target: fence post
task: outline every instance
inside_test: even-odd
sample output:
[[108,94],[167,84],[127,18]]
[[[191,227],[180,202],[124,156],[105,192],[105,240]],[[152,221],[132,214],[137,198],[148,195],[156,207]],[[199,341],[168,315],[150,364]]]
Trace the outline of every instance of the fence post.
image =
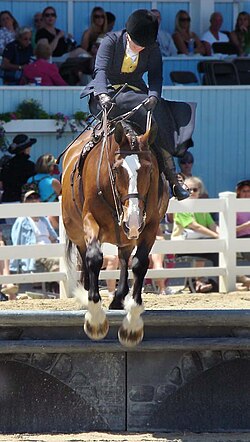
[[[66,280],[60,281],[60,298],[63,299],[73,297],[73,292],[77,282],[77,274],[76,265],[69,266],[66,257],[66,247],[65,249],[65,255],[62,257],[60,257],[60,271],[66,274]],[[60,208],[59,227],[59,235],[60,243],[66,244],[66,234],[63,223],[62,216],[62,210],[61,197],[59,197]],[[72,258],[73,262],[76,262],[75,255],[74,257],[72,252]],[[72,249],[74,250],[75,245]]]
[[219,198],[225,200],[225,208],[223,212],[220,212],[219,218],[220,234],[220,238],[223,238],[225,241],[225,249],[223,253],[219,253],[219,266],[226,268],[226,275],[220,277],[219,290],[221,292],[226,292],[232,291],[236,289],[236,254],[235,250],[236,232],[236,194],[232,192],[223,192],[219,194]]

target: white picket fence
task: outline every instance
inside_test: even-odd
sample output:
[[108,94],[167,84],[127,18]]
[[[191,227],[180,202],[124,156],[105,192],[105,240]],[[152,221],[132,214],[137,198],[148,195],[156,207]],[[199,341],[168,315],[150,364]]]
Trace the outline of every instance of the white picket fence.
[[[180,268],[149,269],[146,276],[153,279],[162,278],[173,278],[203,276],[219,276],[219,292],[227,292],[235,290],[236,275],[250,274],[250,266],[237,266],[236,253],[250,251],[250,239],[237,239],[235,234],[236,228],[236,212],[245,212],[250,211],[249,199],[237,199],[235,194],[231,192],[222,192],[217,199],[203,199],[193,200],[189,199],[181,202],[171,200],[168,211],[169,213],[182,212],[219,212],[220,239],[203,239],[178,241],[164,240],[157,240],[152,250],[155,253],[168,254],[203,253],[219,253],[219,266],[198,268],[194,267]],[[0,204],[0,218],[15,218],[21,216],[37,216],[58,215],[60,219],[60,240],[59,244],[18,246],[8,245],[0,248],[0,259],[58,257],[60,258],[60,271],[49,273],[36,273],[5,275],[0,275],[0,283],[20,283],[49,282],[56,281],[60,282],[60,297],[70,297],[79,275],[75,266],[68,268],[65,258],[65,237],[61,217],[60,203],[27,203],[23,204]],[[110,279],[119,277],[119,270],[108,271],[103,269],[100,274],[100,279]],[[117,247],[106,243],[103,248],[104,254],[117,254]],[[128,278],[132,278],[131,270]]]

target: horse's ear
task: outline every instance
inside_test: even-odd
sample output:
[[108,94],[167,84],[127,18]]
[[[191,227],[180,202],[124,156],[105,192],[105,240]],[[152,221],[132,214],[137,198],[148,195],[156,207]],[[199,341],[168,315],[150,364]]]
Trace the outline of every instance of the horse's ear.
[[120,145],[124,136],[124,129],[121,123],[119,122],[118,122],[115,127],[114,135],[115,139],[116,142]]
[[141,142],[144,144],[149,143],[147,144],[152,145],[154,143],[157,133],[158,128],[156,123],[153,123],[149,131],[148,131],[141,136]]
[[154,142],[155,141],[158,129],[157,124],[155,123],[153,123],[150,130],[148,141],[149,145],[152,145]]

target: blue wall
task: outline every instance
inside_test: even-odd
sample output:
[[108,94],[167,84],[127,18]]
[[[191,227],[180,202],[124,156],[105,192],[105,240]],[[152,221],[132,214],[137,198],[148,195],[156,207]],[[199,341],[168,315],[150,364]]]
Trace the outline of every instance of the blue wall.
[[[194,173],[203,179],[211,197],[216,197],[220,191],[234,190],[235,183],[241,179],[250,177],[250,151],[249,147],[250,133],[249,117],[250,113],[250,86],[227,87],[221,86],[197,87],[166,87],[163,91],[164,98],[176,100],[197,102],[197,109],[196,128],[193,136],[195,147],[191,149],[195,158]],[[62,88],[54,88],[2,87],[0,91],[1,112],[13,111],[22,100],[31,97],[38,100],[43,104],[43,108],[49,113],[55,113],[59,111],[70,116],[77,110],[87,111],[87,99],[80,100],[79,96],[81,88],[76,87]],[[35,160],[41,153],[50,151],[57,156],[74,136],[70,134],[59,140],[55,140],[55,135],[38,134],[39,141],[32,153]]]

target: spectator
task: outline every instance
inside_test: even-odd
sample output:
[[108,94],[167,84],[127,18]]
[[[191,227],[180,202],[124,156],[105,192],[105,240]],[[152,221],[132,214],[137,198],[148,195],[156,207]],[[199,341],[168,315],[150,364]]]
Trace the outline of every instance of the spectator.
[[[37,182],[38,183],[40,198],[42,202],[51,202],[58,201],[58,197],[61,192],[61,184],[59,180],[54,176],[54,168],[56,161],[53,155],[48,153],[39,157],[36,162],[36,174],[32,177],[28,179],[27,183],[30,184],[33,182]],[[59,224],[59,220],[57,216],[50,216],[49,219],[54,229],[58,229]]]
[[91,23],[89,28],[83,32],[82,38],[81,41],[81,45],[82,49],[83,49],[90,53],[91,48],[93,44],[97,41],[98,37],[104,37],[104,36],[107,32],[107,19],[106,14],[103,8],[99,7],[94,7],[91,13],[91,17],[90,19]]
[[32,63],[24,67],[23,72],[23,77],[22,82],[27,83],[36,83],[36,77],[41,77],[41,86],[66,86],[67,84],[64,80],[59,73],[58,67],[54,64],[49,62],[51,55],[51,48],[49,44],[46,39],[38,42],[35,49],[36,60]]
[[55,27],[55,24],[57,16],[55,8],[51,6],[49,6],[44,9],[42,13],[43,19],[43,27],[37,31],[35,39],[36,44],[40,39],[47,39],[50,45],[53,57],[59,57],[69,52],[75,48],[75,43],[71,34],[67,34],[67,37],[64,31],[59,29]]
[[[178,163],[180,170],[181,173],[185,181],[185,179],[193,176],[192,171],[193,166],[194,162],[194,158],[191,152],[187,151],[186,151],[183,157],[179,158],[178,159]],[[200,196],[200,198],[209,198],[208,193],[205,187],[203,182],[202,181],[203,187]],[[218,220],[218,216],[217,215],[215,220],[216,222]],[[212,216],[213,218],[213,214],[211,214]]]
[[27,182],[28,178],[35,174],[35,164],[29,159],[31,146],[36,143],[37,139],[33,138],[30,139],[27,135],[23,134],[19,134],[14,137],[13,141],[8,150],[14,157],[4,163],[3,167],[0,173],[0,187],[3,192],[2,198],[2,202],[16,202],[21,201],[21,190],[23,185]]
[[21,27],[17,32],[17,36],[15,40],[7,44],[3,52],[2,64],[1,66],[3,70],[3,83],[6,85],[16,85],[20,84],[20,80],[22,76],[22,72],[24,67],[29,64],[32,59],[33,53],[33,49],[31,43],[31,29],[27,27]]
[[[217,239],[219,236],[219,232],[218,227],[209,213],[176,213],[174,216],[174,224],[171,239],[175,240],[188,239],[211,238]],[[195,199],[199,198],[204,186],[201,179],[197,177],[190,177],[185,180],[185,183],[188,187],[190,192],[190,198]],[[213,284],[212,280],[207,282],[202,278],[196,278],[195,286],[196,292],[206,293],[213,291]],[[214,266],[218,266],[218,253],[202,253],[198,255],[201,260],[196,260],[196,267],[200,267],[204,266],[204,259],[211,260]],[[184,254],[189,255],[194,256],[191,254]]]
[[[159,253],[155,253],[150,255],[150,264],[149,268],[156,269],[160,269],[164,268],[164,255],[163,255]],[[163,278],[161,279],[156,279],[155,281],[156,287],[157,285],[158,293],[161,295],[173,294],[174,293],[171,288],[167,286],[168,284],[168,280]],[[164,239],[164,237],[162,233],[161,227],[159,227],[156,239],[161,240],[159,239]],[[169,268],[173,268],[175,263],[171,262],[170,262],[167,266]],[[167,255],[168,258],[172,258],[173,260],[174,256],[172,255]]]
[[184,177],[184,179],[192,176],[192,169],[194,162],[194,158],[191,152],[187,151],[186,151],[184,155],[182,157],[178,158],[178,163],[180,170]]
[[35,47],[35,40],[37,31],[43,27],[43,17],[42,12],[38,12],[34,14],[33,19],[34,27],[32,33],[32,45],[34,49]]
[[5,10],[0,12],[0,55],[2,55],[3,51],[8,43],[12,42],[16,37],[16,32],[18,28],[18,23],[10,11]]
[[[6,284],[2,284],[0,292],[0,301],[4,301],[11,300],[15,299],[18,291],[18,285],[10,283]],[[0,274],[3,275],[8,275],[10,274],[9,267],[9,260],[5,259],[6,260],[0,260]],[[5,246],[5,241],[4,243],[2,232],[0,232],[0,247]]]
[[[30,217],[18,217],[12,227],[11,233],[12,245],[47,244],[54,243],[58,241],[57,235],[50,223],[47,217]],[[21,273],[45,271],[49,272],[54,271],[58,271],[59,267],[59,259],[55,258],[43,258],[36,260],[33,258],[25,258],[21,259],[10,259],[10,271],[13,273]],[[33,202],[36,203],[40,202],[40,196],[33,190],[26,192],[23,199],[23,203],[29,203]]]
[[[103,259],[102,271],[103,269],[108,270],[116,270],[118,267],[119,262],[118,257],[119,256],[113,255],[105,255]],[[107,280],[106,280],[109,298],[113,298],[114,293],[116,288],[116,279],[109,279]]]
[[237,47],[239,55],[249,55],[250,53],[250,15],[246,12],[244,11],[239,13],[237,19],[234,31],[233,30],[230,34],[230,39],[233,44]]
[[[236,219],[236,234],[237,238],[250,238],[250,212],[238,212]],[[236,194],[237,198],[250,198],[250,180],[243,180],[238,182],[236,186]],[[242,283],[244,287],[248,290],[250,289],[250,278],[246,276],[242,275],[237,277],[237,282]],[[250,252],[242,252],[239,254],[245,261],[250,261]]]
[[160,29],[161,19],[162,21],[161,15],[159,10],[155,9],[151,9],[151,11],[157,18],[159,26],[157,38],[157,40],[159,44],[162,56],[173,56],[177,55],[177,50],[172,38],[170,34],[166,31],[162,29]]
[[213,12],[210,18],[210,25],[209,30],[204,33],[202,37],[202,41],[209,43],[212,48],[212,43],[221,42],[228,42],[229,40],[228,36],[224,33],[220,32],[220,28],[221,28],[223,22],[223,18],[221,13],[217,12]]
[[188,13],[184,10],[180,10],[176,15],[175,24],[175,31],[173,34],[173,40],[178,51],[178,53],[188,55],[190,52],[190,43],[192,43],[193,48],[192,52],[196,54],[207,55],[211,55],[211,50],[209,45],[203,44],[197,35],[190,30],[191,19]]
[[116,16],[111,12],[107,12],[106,10],[107,24],[107,32],[109,32],[113,30],[115,24],[116,18]]

